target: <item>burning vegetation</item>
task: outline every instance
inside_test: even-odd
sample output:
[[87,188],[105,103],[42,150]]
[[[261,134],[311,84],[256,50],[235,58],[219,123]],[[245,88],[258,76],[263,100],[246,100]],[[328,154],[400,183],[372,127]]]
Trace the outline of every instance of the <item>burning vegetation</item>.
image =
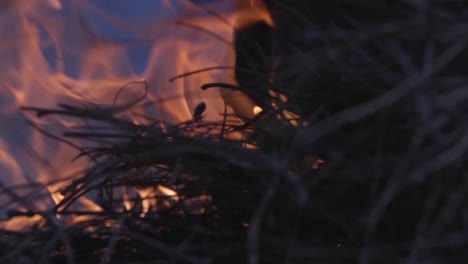
[[467,79],[464,75],[468,54],[465,28],[468,21],[468,5],[461,1],[401,1],[387,2],[331,0],[318,4],[311,1],[239,0],[160,1],[129,5],[79,0],[8,1],[0,5],[0,35],[7,40],[0,44],[0,114],[3,121],[0,141],[0,262],[5,263],[424,263],[463,263],[468,259],[467,150]]

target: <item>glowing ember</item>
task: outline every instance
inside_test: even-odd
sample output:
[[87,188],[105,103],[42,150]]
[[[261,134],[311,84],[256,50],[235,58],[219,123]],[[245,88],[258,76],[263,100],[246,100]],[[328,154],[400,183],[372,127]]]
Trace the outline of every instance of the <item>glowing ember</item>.
[[257,106],[256,105],[253,109],[254,116],[255,115],[257,115],[263,111],[263,109],[261,107]]
[[[0,219],[9,221],[0,222],[0,228],[20,230],[37,222],[41,216],[9,218],[7,213],[10,208],[27,211],[48,211],[65,198],[58,191],[72,181],[73,177],[57,185],[57,181],[82,170],[88,165],[86,160],[70,161],[77,155],[77,151],[69,146],[47,138],[25,122],[29,119],[46,131],[59,131],[78,124],[67,118],[41,119],[17,110],[21,106],[55,107],[59,103],[74,101],[91,102],[102,105],[126,105],[145,93],[141,80],[145,80],[150,88],[146,97],[154,102],[154,107],[141,114],[158,117],[168,124],[192,119],[194,110],[202,101],[207,105],[202,118],[209,120],[219,120],[224,109],[223,97],[234,112],[250,116],[261,111],[244,95],[237,91],[223,91],[221,95],[217,89],[200,90],[202,84],[213,82],[235,83],[232,67],[234,63],[234,48],[220,39],[232,44],[233,28],[258,20],[273,24],[261,1],[243,0],[212,1],[203,8],[190,1],[148,1],[140,5],[130,1],[117,4],[105,1],[77,0],[30,0],[26,1],[8,1],[0,5],[0,56],[2,60],[0,67],[0,126],[0,169],[3,173],[0,183]],[[146,215],[156,204],[155,189],[136,189],[142,200],[142,216]],[[98,212],[103,209],[93,202],[95,197],[82,197],[79,204],[89,211]],[[231,66],[231,69],[205,71],[169,81],[173,77],[189,72],[216,66]],[[128,212],[136,203],[130,200],[126,192],[122,192],[123,206]],[[158,192],[171,196],[177,201],[177,192],[159,185]],[[210,201],[210,196],[203,196],[193,203]],[[207,8],[218,13],[218,17],[207,12]],[[131,116],[135,123],[139,122],[139,116]],[[35,186],[33,190],[17,186]],[[121,88],[128,83],[123,93]]]
[[137,190],[138,194],[139,194],[141,199],[142,199],[142,211],[140,215],[140,217],[145,217],[151,208],[155,208],[157,205],[157,199],[156,194],[154,188],[150,187],[146,187],[148,188],[141,188]]
[[179,199],[177,192],[169,188],[165,187],[161,185],[158,185],[158,190],[163,194],[170,197],[176,201]]

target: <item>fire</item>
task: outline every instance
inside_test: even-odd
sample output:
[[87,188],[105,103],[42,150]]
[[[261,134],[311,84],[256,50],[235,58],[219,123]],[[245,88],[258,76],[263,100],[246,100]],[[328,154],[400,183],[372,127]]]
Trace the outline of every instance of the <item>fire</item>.
[[[86,160],[71,161],[78,152],[67,145],[47,138],[36,129],[27,124],[26,120],[30,120],[46,131],[62,131],[77,124],[67,118],[41,119],[18,110],[20,106],[54,107],[58,104],[73,101],[91,102],[102,105],[123,104],[131,102],[146,92],[139,81],[145,80],[149,87],[147,98],[154,102],[154,107],[143,114],[159,118],[168,123],[190,120],[193,116],[193,110],[202,102],[206,103],[205,120],[219,120],[224,109],[224,100],[234,112],[254,115],[260,111],[249,98],[237,91],[201,90],[200,85],[211,82],[235,83],[232,67],[235,63],[232,42],[234,28],[260,20],[272,24],[271,19],[261,1],[247,0],[208,1],[202,5],[189,0],[171,1],[154,1],[139,5],[132,1],[113,3],[105,1],[77,0],[8,0],[0,4],[0,59],[0,121],[0,167],[2,174],[0,185],[0,227],[12,230],[21,230],[39,221],[40,216],[10,218],[7,211],[13,208],[26,211],[30,210],[48,212],[65,198],[59,193],[60,187],[72,181],[58,182],[65,177],[81,171],[88,165]],[[168,81],[173,77],[202,69],[227,65],[232,68],[207,71]],[[90,199],[83,197],[80,203],[86,210],[97,211],[103,210]],[[150,199],[143,199],[143,217],[155,203]],[[134,205],[122,191],[124,209],[128,210]],[[158,192],[177,197],[173,190],[160,186]],[[141,197],[151,196],[154,190],[137,190]],[[207,201],[211,199],[204,195],[200,200]],[[19,188],[33,185],[37,189]],[[219,16],[214,15],[206,10],[214,10]],[[28,202],[18,197],[29,197]],[[38,185],[42,191],[37,191]]]

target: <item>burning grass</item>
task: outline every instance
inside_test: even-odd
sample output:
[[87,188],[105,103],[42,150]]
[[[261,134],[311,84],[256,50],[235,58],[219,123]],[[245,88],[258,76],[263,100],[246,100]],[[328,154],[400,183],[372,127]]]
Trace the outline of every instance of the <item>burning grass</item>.
[[[346,7],[345,1],[333,1],[324,9],[303,5],[297,10],[273,1],[272,8],[278,27],[275,32],[275,42],[283,53],[275,68],[274,77],[269,85],[275,92],[253,88],[238,74],[239,86],[216,84],[225,88],[246,89],[264,110],[255,117],[235,124],[229,116],[218,122],[203,121],[203,103],[198,106],[193,119],[179,124],[168,125],[141,115],[138,123],[124,115],[148,104],[143,99],[125,108],[107,107],[91,104],[76,106],[62,104],[56,109],[23,108],[40,116],[63,115],[84,121],[84,125],[67,131],[62,137],[54,137],[70,144],[73,138],[86,139],[91,144],[76,147],[93,162],[78,178],[60,190],[65,199],[52,211],[18,211],[10,213],[10,217],[41,215],[42,227],[25,232],[1,232],[2,261],[84,262],[143,263],[153,261],[179,263],[462,263],[468,258],[467,151],[467,78],[463,75],[467,65],[467,38],[465,32],[468,7],[460,1],[445,3],[430,1],[425,4],[402,3],[374,5],[364,2],[355,3],[352,10]],[[95,211],[79,212],[73,206],[80,196],[93,200],[100,209]],[[305,122],[294,123],[286,113],[297,113]],[[72,224],[61,223],[67,214],[76,217]],[[237,65],[243,70],[256,69],[257,65]],[[302,30],[299,39],[291,28]],[[280,57],[272,47],[272,57]],[[287,100],[279,99],[281,93]]]

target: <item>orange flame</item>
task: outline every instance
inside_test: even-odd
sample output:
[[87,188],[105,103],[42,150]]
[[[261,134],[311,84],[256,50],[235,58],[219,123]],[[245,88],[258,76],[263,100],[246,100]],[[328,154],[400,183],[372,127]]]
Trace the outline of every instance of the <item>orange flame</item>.
[[[202,101],[208,106],[204,114],[206,120],[219,120],[224,109],[223,97],[234,111],[255,114],[259,111],[250,99],[239,92],[211,90],[201,91],[200,85],[211,82],[235,83],[233,69],[207,71],[168,81],[174,77],[184,73],[217,66],[234,66],[233,33],[234,28],[260,20],[273,24],[262,1],[244,0],[232,0],[210,1],[202,7],[189,0],[149,2],[145,5],[107,2],[86,0],[9,0],[0,5],[0,57],[3,61],[0,66],[0,167],[2,174],[0,182],[0,221],[0,228],[21,230],[36,222],[41,217],[25,218],[17,217],[9,219],[6,211],[11,207],[27,210],[49,210],[64,198],[58,192],[60,186],[48,184],[87,167],[87,160],[70,162],[77,152],[70,147],[47,138],[25,122],[27,118],[48,131],[59,131],[77,124],[72,120],[61,117],[42,119],[19,111],[18,106],[55,107],[58,102],[77,101],[92,102],[98,104],[112,104],[115,96],[126,82],[146,80],[150,88],[147,98],[154,101],[155,107],[144,114],[160,118],[169,124],[192,119],[194,108]],[[31,197],[31,191],[14,187],[34,183],[44,185],[45,195],[39,195],[27,203],[13,198],[8,190],[14,191],[18,197]],[[141,87],[134,84],[124,98],[128,101],[143,94]],[[103,209],[84,196],[80,203],[88,210],[98,211]],[[123,192],[125,209],[129,210],[132,204]],[[149,190],[137,190],[141,197],[151,195]],[[168,194],[174,191],[160,186],[159,192]],[[152,204],[143,204],[143,214],[147,213]],[[215,16],[206,10],[213,10],[220,16]]]

